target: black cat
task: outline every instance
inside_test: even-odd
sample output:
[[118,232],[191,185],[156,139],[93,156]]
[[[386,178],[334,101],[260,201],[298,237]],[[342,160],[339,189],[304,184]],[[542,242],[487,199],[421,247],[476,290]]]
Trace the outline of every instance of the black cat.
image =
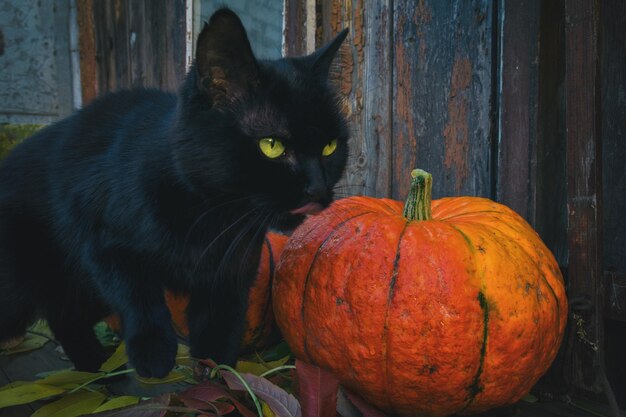
[[256,273],[262,242],[268,227],[291,227],[329,204],[346,162],[348,133],[335,96],[327,80],[330,64],[348,31],[343,31],[329,44],[309,56],[268,61],[256,60],[239,17],[227,9],[220,9],[205,25],[197,41],[196,60],[177,96],[156,90],[123,91],[101,97],[74,115],[44,129],[16,148],[0,167],[0,341],[19,336],[35,317],[44,317],[78,370],[96,370],[106,357],[91,327],[111,311],[120,315],[130,361],[142,377],[164,377],[174,365],[177,341],[164,300],[164,288],[190,293],[189,319],[191,355],[233,365],[239,352],[249,287]]

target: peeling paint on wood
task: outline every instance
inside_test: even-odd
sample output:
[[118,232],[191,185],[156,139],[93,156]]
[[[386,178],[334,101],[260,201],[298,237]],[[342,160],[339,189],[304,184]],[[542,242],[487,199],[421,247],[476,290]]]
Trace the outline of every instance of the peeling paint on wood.
[[97,63],[96,48],[95,44],[93,0],[84,0],[82,1],[77,1],[77,22],[79,30],[80,71],[82,99],[83,105],[87,104],[97,96],[98,92],[96,78],[97,80],[96,71]]
[[[137,0],[106,2],[89,0],[93,9],[93,35],[95,47],[97,88],[98,94],[125,88],[140,87],[153,87],[171,91],[175,91],[184,78],[186,69],[186,4],[184,0],[169,1],[165,0]],[[90,70],[88,61],[81,61],[81,68],[88,77],[94,72]],[[86,56],[91,53],[89,44],[81,43],[81,54]],[[91,36],[86,26],[80,26],[81,38]]]
[[[475,2],[455,1],[448,3],[424,0],[420,2],[405,2],[394,5],[394,27],[393,126],[394,156],[392,197],[402,199],[406,191],[405,174],[414,167],[420,167],[432,172],[436,183],[434,198],[449,195],[490,195],[490,146],[492,72],[492,18],[495,3],[485,1]],[[477,20],[476,15],[486,16]]]
[[469,135],[468,118],[468,89],[470,85],[472,69],[471,62],[467,57],[456,56],[453,64],[451,82],[450,92],[447,104],[448,110],[448,115],[446,124],[443,131],[443,135],[446,139],[444,165],[447,169],[453,171],[456,179],[455,190],[458,194],[461,192],[462,182],[467,180],[469,175],[468,160],[468,149],[470,145],[468,142]]

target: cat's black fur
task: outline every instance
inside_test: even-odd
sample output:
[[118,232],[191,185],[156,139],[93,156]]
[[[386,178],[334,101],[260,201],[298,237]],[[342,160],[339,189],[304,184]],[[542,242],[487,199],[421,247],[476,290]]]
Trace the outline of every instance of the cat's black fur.
[[[105,357],[92,329],[94,323],[113,311],[121,316],[129,360],[141,376],[163,377],[173,368],[177,342],[164,299],[163,288],[190,293],[189,318],[191,355],[233,365],[239,351],[249,286],[256,273],[261,246],[267,227],[297,224],[304,216],[289,213],[312,202],[326,207],[332,199],[332,190],[344,168],[347,156],[347,128],[327,79],[330,63],[347,32],[310,56],[266,61],[255,60],[242,24],[233,12],[223,9],[214,14],[199,36],[195,63],[177,95],[154,90],[125,91],[103,96],[72,116],[41,131],[16,148],[0,166],[0,340],[19,336],[35,317],[44,317],[77,369],[96,370]],[[281,139],[286,145],[286,154],[272,161],[260,152],[258,140],[269,136]],[[335,138],[339,144],[331,156],[322,156],[322,148]]]

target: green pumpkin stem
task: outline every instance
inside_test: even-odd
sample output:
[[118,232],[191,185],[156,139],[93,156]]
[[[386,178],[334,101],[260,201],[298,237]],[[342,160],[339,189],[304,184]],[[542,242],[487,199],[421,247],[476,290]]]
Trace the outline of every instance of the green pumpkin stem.
[[404,206],[403,215],[406,218],[410,221],[418,221],[429,220],[432,218],[431,211],[432,187],[432,175],[429,173],[420,169],[414,169],[411,173],[411,184],[409,193]]

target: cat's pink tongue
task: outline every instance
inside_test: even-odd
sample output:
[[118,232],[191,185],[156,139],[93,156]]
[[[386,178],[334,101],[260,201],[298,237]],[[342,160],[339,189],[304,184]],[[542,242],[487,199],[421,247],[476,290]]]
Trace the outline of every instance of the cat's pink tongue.
[[290,211],[291,214],[303,214],[314,215],[320,213],[324,208],[321,204],[317,203],[310,202],[301,207],[298,208]]

